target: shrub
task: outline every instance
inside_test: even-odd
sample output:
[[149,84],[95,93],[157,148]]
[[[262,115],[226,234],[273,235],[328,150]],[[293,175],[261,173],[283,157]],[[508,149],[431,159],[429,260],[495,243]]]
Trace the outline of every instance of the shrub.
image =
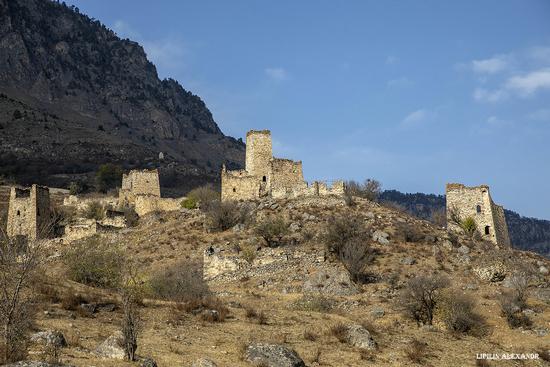
[[335,337],[338,341],[342,343],[346,343],[347,341],[347,337],[348,329],[346,325],[342,323],[338,323],[338,324],[332,326],[329,330],[329,334]]
[[406,314],[419,323],[431,325],[433,320],[434,311],[440,296],[441,289],[448,287],[449,282],[447,279],[440,276],[419,276],[410,279],[406,286],[401,293],[400,302],[403,307]]
[[415,243],[420,242],[424,240],[425,236],[419,229],[418,227],[412,224],[402,223],[397,228],[398,232],[398,236],[400,237],[402,241],[407,242]]
[[61,305],[62,309],[70,311],[76,311],[81,304],[87,303],[86,299],[80,295],[72,293],[68,293],[64,295],[63,295],[61,299]]
[[280,217],[276,217],[274,218],[267,218],[260,222],[255,228],[255,233],[263,238],[267,243],[269,247],[276,247],[280,245],[284,236],[288,235],[290,231],[289,228],[289,224],[284,218]]
[[76,195],[81,194],[88,190],[88,188],[86,184],[82,182],[78,181],[71,181],[69,185],[69,191],[71,195]]
[[244,224],[247,220],[249,216],[249,211],[248,207],[231,201],[223,202],[213,202],[209,207],[206,213],[209,229],[215,231],[224,231],[231,228],[236,225],[241,223]]
[[346,182],[345,187],[345,195],[351,197],[355,196],[367,199],[371,201],[377,201],[381,191],[382,186],[380,182],[376,180],[372,179],[366,179],[363,183],[359,183],[355,181],[350,181]]
[[447,223],[447,219],[446,212],[444,208],[438,208],[440,209],[435,209],[431,212],[430,217],[430,221],[436,225],[440,227],[446,227]]
[[374,253],[363,238],[357,237],[347,242],[342,246],[338,255],[340,260],[348,271],[352,280],[356,282],[362,281],[366,265],[372,262],[374,258]]
[[305,330],[303,334],[304,339],[310,341],[316,341],[318,339],[318,335],[308,330]]
[[125,261],[123,253],[116,246],[103,242],[98,236],[94,236],[77,242],[67,249],[63,255],[63,260],[67,268],[67,273],[69,278],[74,281],[93,286],[105,288],[116,288],[120,282]]
[[477,226],[475,221],[473,217],[465,217],[461,222],[461,227],[465,232],[467,235],[472,236],[474,235],[477,229]]
[[182,201],[181,204],[182,207],[188,209],[193,209],[197,208],[198,203],[195,199],[191,197],[188,197]]
[[441,301],[439,308],[441,312],[443,321],[449,331],[461,333],[466,333],[479,336],[483,335],[485,328],[485,323],[482,317],[474,312],[474,303],[472,299],[457,291],[447,292]]
[[210,295],[210,291],[203,279],[200,264],[186,261],[182,261],[159,271],[153,274],[149,281],[149,286],[154,296],[161,299],[179,302],[186,302],[201,299]]
[[531,326],[532,322],[526,315],[522,313],[523,305],[514,293],[503,293],[499,298],[499,304],[501,309],[501,313],[503,317],[505,317],[508,324],[511,328],[525,327],[527,328]]
[[96,201],[91,201],[86,207],[84,211],[83,216],[88,219],[102,220],[105,216],[105,210],[103,206],[100,202]]
[[331,253],[338,254],[343,246],[351,240],[362,236],[365,231],[361,218],[352,214],[347,213],[339,216],[334,216],[328,221],[326,230],[323,236],[323,241],[327,249]]
[[199,206],[202,211],[208,211],[212,204],[220,200],[220,193],[214,189],[212,185],[208,184],[203,186],[196,188],[190,191],[187,195],[187,199],[188,199],[195,203],[195,207]]
[[123,209],[124,215],[126,221],[126,225],[129,227],[136,227],[139,221],[139,217],[134,208],[129,207]]
[[267,317],[264,311],[257,312],[255,309],[248,307],[245,314],[246,318],[250,320],[255,320],[258,324],[262,325],[266,325],[267,323]]
[[142,304],[142,300],[143,292],[141,283],[138,279],[137,275],[132,267],[129,267],[128,272],[125,276],[120,292],[122,303],[123,318],[121,327],[122,337],[122,344],[127,360],[132,361],[136,361],[136,352],[138,345],[138,336],[142,328],[139,305]]
[[323,313],[328,312],[333,308],[333,302],[329,299],[322,295],[305,295],[293,302],[294,303],[290,306],[294,309],[304,311],[308,311],[319,312]]
[[100,166],[96,174],[96,182],[97,190],[104,193],[111,189],[115,188],[120,186],[122,179],[122,170],[119,166],[112,164],[108,163]]
[[405,350],[405,354],[409,360],[415,363],[422,364],[427,355],[427,344],[420,341],[414,338],[409,344]]

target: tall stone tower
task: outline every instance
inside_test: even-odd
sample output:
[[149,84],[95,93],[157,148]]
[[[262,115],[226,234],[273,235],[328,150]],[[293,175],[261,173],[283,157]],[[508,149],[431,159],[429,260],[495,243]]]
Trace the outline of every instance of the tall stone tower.
[[500,246],[510,246],[510,240],[503,207],[495,204],[492,200],[489,190],[489,186],[483,185],[472,187],[467,187],[461,184],[451,183],[446,185],[447,226],[449,230],[460,231],[460,226],[453,222],[450,214],[454,211],[463,219],[469,217],[473,218],[476,223],[478,231],[483,238]]
[[271,132],[268,130],[264,130],[256,131],[252,130],[247,133],[246,140],[246,170],[249,174],[260,178],[262,182],[267,183],[269,179],[270,166],[270,162],[272,158],[272,147]]
[[46,227],[50,224],[51,218],[49,188],[36,185],[32,185],[31,189],[22,189],[14,187],[11,188],[8,212],[7,231],[8,237],[25,236],[33,240],[46,235],[45,231],[49,229]]

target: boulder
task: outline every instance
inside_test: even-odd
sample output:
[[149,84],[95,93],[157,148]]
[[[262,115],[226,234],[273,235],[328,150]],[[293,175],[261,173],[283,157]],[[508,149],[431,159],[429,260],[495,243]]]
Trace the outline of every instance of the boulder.
[[541,265],[539,268],[539,273],[544,274],[542,275],[547,275],[549,273],[549,269],[545,266]]
[[48,330],[46,331],[38,332],[32,335],[31,336],[30,340],[35,343],[39,343],[44,345],[51,346],[59,348],[60,347],[66,347],[67,345],[66,341],[63,334],[59,331],[53,330]]
[[495,282],[499,282],[505,279],[507,272],[506,268],[503,264],[497,263],[495,264],[485,265],[481,265],[473,268],[473,272],[481,279],[486,281]]
[[373,349],[377,346],[369,331],[362,326],[357,324],[347,326],[347,333],[346,335],[347,343],[351,345],[360,349]]
[[208,359],[202,358],[201,358],[197,360],[192,364],[192,367],[217,367],[217,364],[212,361]]
[[374,307],[370,312],[371,316],[375,318],[380,318],[384,316],[385,312],[383,308],[379,307]]
[[352,281],[348,272],[333,270],[319,270],[303,283],[303,293],[320,293],[333,296],[347,296],[357,294],[359,291],[356,285]]
[[268,367],[304,367],[306,366],[304,362],[295,351],[283,345],[275,344],[254,343],[248,346],[245,353],[246,360],[251,363]]
[[149,357],[142,359],[141,358],[139,366],[142,367],[157,367],[157,365],[156,361],[151,358],[147,358]]
[[414,258],[410,257],[406,257],[400,260],[400,262],[401,264],[406,265],[412,265],[416,263],[416,260]]
[[116,332],[110,336],[96,348],[95,353],[99,356],[103,358],[118,359],[123,360],[126,356],[125,352],[122,346],[123,344],[123,338],[122,333]]
[[470,252],[470,248],[464,245],[461,246],[456,250],[460,253],[465,255],[469,253]]
[[389,244],[389,239],[388,241],[389,234],[385,232],[378,230],[377,230],[373,233],[372,238],[372,239],[380,244],[385,245]]

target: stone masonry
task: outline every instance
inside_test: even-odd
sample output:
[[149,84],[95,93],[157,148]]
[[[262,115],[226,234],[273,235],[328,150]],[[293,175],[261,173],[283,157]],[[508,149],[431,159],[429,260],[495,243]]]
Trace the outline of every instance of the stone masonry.
[[10,237],[25,236],[32,240],[45,236],[51,221],[50,200],[49,189],[46,187],[35,185],[30,188],[24,189],[13,187],[11,189],[9,202],[7,226],[7,235]]
[[273,198],[291,198],[303,196],[311,196],[344,195],[344,183],[340,181],[334,182],[331,188],[322,182],[315,182],[310,185],[303,179],[302,162],[278,158],[274,158],[272,154],[272,147],[271,132],[267,130],[256,131],[252,130],[247,133],[246,140],[246,153],[245,170],[228,171],[222,166],[221,179],[222,188],[221,196],[223,201],[232,200],[254,200],[269,196]]
[[451,213],[454,209],[462,219],[472,217],[475,221],[479,232],[483,238],[500,246],[511,246],[503,207],[495,204],[491,198],[488,185],[484,185],[472,187],[467,187],[461,184],[451,183],[446,185],[446,200],[448,229],[452,231],[461,231],[460,226],[452,222],[451,217]]
[[122,185],[119,194],[119,206],[135,205],[136,196],[143,195],[157,197],[161,196],[160,191],[159,174],[157,169],[152,170],[132,170],[127,174],[123,174]]

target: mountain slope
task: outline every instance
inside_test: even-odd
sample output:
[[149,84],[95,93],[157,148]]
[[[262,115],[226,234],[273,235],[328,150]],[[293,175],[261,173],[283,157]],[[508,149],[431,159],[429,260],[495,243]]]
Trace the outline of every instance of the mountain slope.
[[[524,217],[515,212],[505,209],[505,214],[511,240],[513,246],[520,249],[533,251],[548,257],[550,257],[550,221],[533,218]],[[445,209],[445,196],[439,195],[417,193],[413,194],[409,193],[404,193],[394,190],[385,190],[380,197],[381,201],[397,204],[409,213],[423,219],[430,219],[433,212]]]
[[[113,162],[129,167],[160,166],[165,186],[185,185],[188,180],[198,181],[216,178],[219,166],[223,163],[239,168],[244,160],[244,144],[223,134],[202,100],[184,89],[174,80],[160,80],[153,64],[149,62],[142,47],[135,42],[121,39],[99,22],[79,13],[77,9],[47,0],[0,0],[0,91],[2,95],[0,166],[4,167],[2,174],[26,181],[65,183],[76,176],[88,173],[102,163]],[[40,162],[39,170],[29,168],[28,161]],[[159,152],[163,152],[164,160],[159,162]]]

